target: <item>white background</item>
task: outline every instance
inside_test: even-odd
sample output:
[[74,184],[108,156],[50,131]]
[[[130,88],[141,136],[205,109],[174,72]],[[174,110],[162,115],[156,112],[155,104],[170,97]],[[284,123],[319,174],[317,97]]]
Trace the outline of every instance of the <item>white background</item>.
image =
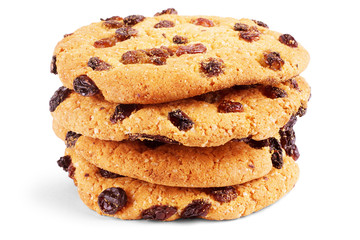
[[[3,1],[0,10],[1,26],[0,30],[1,108],[1,149],[0,154],[1,164],[0,215],[2,220],[0,233],[1,239],[73,239],[77,237],[84,239],[182,239],[186,238],[243,239],[327,239],[331,237],[345,239],[360,239],[359,227],[360,205],[359,191],[360,175],[359,137],[360,83],[359,70],[360,66],[359,35],[360,24],[359,11],[355,0],[331,1],[279,1],[275,0],[265,1],[199,1],[195,0],[161,1],[120,1],[103,0],[91,1]],[[66,33],[70,33],[82,26],[114,15],[125,16],[135,14],[149,16],[168,7],[175,7],[181,15],[193,15],[197,14],[226,16],[238,18],[246,17],[263,21],[269,25],[271,29],[292,34],[311,54],[311,63],[303,75],[312,87],[312,96],[307,113],[296,125],[297,141],[301,156],[298,161],[301,171],[300,179],[293,191],[277,203],[253,215],[236,220],[219,222],[202,220],[186,221],[182,220],[170,223],[142,221],[125,221],[99,216],[84,205],[77,196],[76,188],[63,171],[57,166],[56,161],[64,153],[64,145],[52,132],[48,102],[53,93],[61,84],[58,77],[49,73],[49,65],[55,45]]]

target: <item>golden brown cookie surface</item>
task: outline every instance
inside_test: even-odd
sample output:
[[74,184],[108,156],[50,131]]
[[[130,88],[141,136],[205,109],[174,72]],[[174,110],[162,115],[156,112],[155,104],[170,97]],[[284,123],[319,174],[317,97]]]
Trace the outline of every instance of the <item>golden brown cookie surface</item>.
[[164,14],[155,17],[131,16],[123,19],[115,18],[105,20],[83,27],[68,35],[58,43],[55,49],[51,68],[53,73],[58,73],[61,80],[67,88],[75,89],[78,93],[87,96],[101,93],[105,99],[111,102],[127,104],[135,103],[144,104],[161,103],[190,97],[238,85],[260,84],[274,84],[291,78],[300,74],[306,67],[309,61],[309,56],[305,49],[291,36],[273,31],[268,28],[262,23],[247,19],[239,19],[210,16],[181,16],[173,14]]

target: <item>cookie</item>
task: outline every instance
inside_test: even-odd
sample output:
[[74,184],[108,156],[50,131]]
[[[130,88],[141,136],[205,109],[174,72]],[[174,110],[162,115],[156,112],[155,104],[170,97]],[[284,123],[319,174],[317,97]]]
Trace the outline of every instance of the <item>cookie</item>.
[[67,34],[56,46],[51,63],[51,73],[58,73],[63,85],[75,91],[84,96],[103,95],[105,100],[116,103],[129,104],[152,104],[172,101],[187,98],[209,92],[231,87],[235,85],[266,84],[266,85],[279,83],[298,75],[305,69],[309,61],[309,56],[306,50],[289,34],[283,34],[270,30],[263,22],[247,19],[240,19],[211,16],[181,16],[174,14],[163,14],[153,17],[144,17],[140,15],[132,15],[124,18],[114,17],[97,22],[81,28],[71,34]]
[[218,147],[203,148],[195,147],[186,147],[182,145],[167,144],[151,141],[135,141],[131,142],[127,141],[117,142],[100,140],[83,136],[64,129],[54,121],[53,127],[56,134],[65,141],[68,148],[74,148],[77,154],[81,155],[89,162],[102,169],[118,174],[156,184],[169,186],[188,187],[220,187],[239,184],[264,176],[272,169],[272,154],[269,145],[260,140],[260,142],[252,141],[247,143],[243,142],[230,142]]
[[310,88],[302,77],[297,77],[285,82],[274,85],[265,85],[239,86],[191,98],[168,103],[152,105],[129,105],[110,103],[98,96],[84,97],[63,87],[56,92],[50,103],[53,118],[65,128],[83,135],[104,140],[122,141],[128,139],[144,139],[162,141],[168,143],[178,143],[188,146],[210,147],[223,145],[233,139],[251,138],[255,140],[262,140],[276,135],[281,127],[285,125],[292,116],[305,110],[310,96]]
[[[293,188],[298,178],[299,170],[297,165],[290,157],[285,157],[283,168],[279,169],[274,168],[265,176],[260,178],[243,184],[221,188],[189,188],[169,187],[153,184],[127,177],[119,176],[115,176],[108,173],[104,174],[95,166],[89,163],[82,157],[76,154],[73,149],[67,149],[65,158],[68,160],[66,169],[78,188],[79,195],[82,200],[90,209],[94,210],[100,214],[123,219],[144,219],[170,221],[180,218],[201,218],[215,220],[233,219],[248,215],[274,203]],[[63,160],[64,156],[59,161]]]

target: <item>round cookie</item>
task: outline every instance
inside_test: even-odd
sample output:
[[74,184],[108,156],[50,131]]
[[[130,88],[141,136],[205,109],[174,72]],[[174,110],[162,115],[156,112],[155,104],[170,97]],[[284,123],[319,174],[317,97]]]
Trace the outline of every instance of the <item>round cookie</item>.
[[[193,148],[180,145],[170,144],[164,144],[152,141],[135,141],[131,142],[127,141],[117,142],[100,140],[79,135],[73,132],[68,132],[54,121],[53,128],[56,134],[65,141],[68,148],[74,148],[77,154],[81,155],[89,162],[102,169],[118,174],[156,184],[169,186],[188,187],[220,187],[239,184],[265,176],[272,168],[272,155],[268,146],[261,142],[252,141],[251,143],[239,142],[230,142],[218,147],[202,148],[197,147]],[[254,146],[258,148],[250,147]]]
[[285,125],[294,114],[305,111],[310,94],[310,88],[304,79],[299,76],[291,80],[271,86],[256,85],[249,87],[240,86],[191,98],[168,103],[153,105],[129,105],[109,103],[98,97],[83,97],[63,87],[58,90],[50,102],[53,118],[65,128],[83,135],[104,140],[121,141],[127,139],[144,139],[155,140],[173,143],[180,143],[186,146],[196,146],[205,147],[220,146],[233,139],[251,138],[255,140],[262,140],[276,135],[281,127]]
[[90,209],[94,210],[100,214],[123,219],[146,219],[171,221],[180,218],[201,218],[215,220],[233,219],[248,215],[274,203],[293,188],[298,178],[299,172],[297,164],[290,157],[285,157],[284,165],[281,170],[273,168],[266,176],[240,185],[222,188],[190,188],[168,187],[149,183],[127,177],[109,178],[110,174],[103,175],[97,167],[89,163],[82,157],[74,153],[74,149],[66,149],[67,158],[71,163],[67,170],[77,186],[79,194],[82,200]]
[[[289,34],[281,34],[271,30],[263,22],[247,19],[239,19],[210,16],[179,16],[175,14],[161,14],[154,17],[144,17],[140,15],[133,15],[125,18],[115,17],[107,19],[82,27],[71,34],[67,34],[57,45],[54,51],[51,66],[51,73],[58,73],[63,84],[68,88],[74,89],[83,96],[102,94],[107,101],[126,104],[150,104],[167,102],[186,98],[238,85],[263,84],[273,84],[284,81],[300,74],[306,67],[309,61],[309,56],[306,50]],[[164,12],[167,13],[176,13],[176,11]]]

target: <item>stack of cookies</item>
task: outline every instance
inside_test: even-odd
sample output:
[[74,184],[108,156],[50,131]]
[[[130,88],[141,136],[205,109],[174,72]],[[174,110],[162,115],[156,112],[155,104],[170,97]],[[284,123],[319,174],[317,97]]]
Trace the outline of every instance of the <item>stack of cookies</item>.
[[309,61],[309,54],[290,34],[281,34],[271,30],[261,21],[210,16],[178,16],[175,9],[167,9],[149,17],[133,15],[124,18],[116,16],[93,23],[65,36],[56,46],[51,64],[51,72],[58,75],[63,84],[54,94],[50,101],[50,110],[53,117],[53,131],[66,143],[66,153],[57,162],[75,182],[81,199],[87,206],[100,214],[123,219],[146,219],[171,221],[180,218],[201,218],[217,220],[238,218],[259,210],[277,201],[294,187],[299,171],[295,161],[299,156],[293,128],[298,116],[305,115],[311,88],[299,74],[305,69]]

